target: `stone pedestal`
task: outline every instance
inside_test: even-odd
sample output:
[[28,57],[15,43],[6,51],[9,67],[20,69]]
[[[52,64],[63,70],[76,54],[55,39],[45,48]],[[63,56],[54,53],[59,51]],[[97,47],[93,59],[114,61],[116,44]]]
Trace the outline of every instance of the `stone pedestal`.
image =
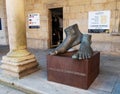
[[26,33],[25,22],[25,17],[24,10],[25,12],[24,5],[24,0],[6,0],[6,5],[7,19],[8,33],[9,37],[9,41],[10,51],[6,54],[8,55],[4,56],[3,55],[1,68],[3,69],[3,73],[8,74],[6,75],[11,75],[11,76],[20,78],[21,77],[26,76],[26,75],[36,71],[38,70],[38,64],[34,55],[31,54],[27,49]]
[[47,58],[47,68],[48,80],[64,84],[80,88],[86,89],[90,88],[89,87],[95,79],[99,73],[99,69],[100,57],[100,53],[98,52],[94,52],[93,56],[89,59],[77,60],[72,59],[71,56],[76,52],[69,52],[69,53],[53,56],[48,55]]
[[38,64],[34,56],[34,55],[31,54],[25,57],[16,57],[18,58],[14,57],[11,57],[3,56],[1,63],[2,62],[1,68],[3,69],[3,73],[8,75],[11,76],[18,78],[20,78],[27,75],[32,73],[38,70],[39,69]]

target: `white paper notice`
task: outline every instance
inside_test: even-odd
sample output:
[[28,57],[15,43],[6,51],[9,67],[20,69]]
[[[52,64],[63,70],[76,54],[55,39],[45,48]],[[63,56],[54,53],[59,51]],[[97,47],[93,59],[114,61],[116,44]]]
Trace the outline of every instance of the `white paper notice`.
[[89,12],[88,17],[88,29],[110,29],[110,16],[111,14],[109,10],[105,11],[93,11]]

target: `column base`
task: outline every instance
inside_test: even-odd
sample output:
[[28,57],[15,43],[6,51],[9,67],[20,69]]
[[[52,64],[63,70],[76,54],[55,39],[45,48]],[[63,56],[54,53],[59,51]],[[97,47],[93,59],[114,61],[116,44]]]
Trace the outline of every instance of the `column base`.
[[3,70],[3,73],[13,77],[20,78],[30,74],[38,70],[39,70],[38,64],[36,60],[34,55],[30,54],[30,55],[22,57],[13,57],[3,56],[1,63],[2,61],[2,65],[0,66]]

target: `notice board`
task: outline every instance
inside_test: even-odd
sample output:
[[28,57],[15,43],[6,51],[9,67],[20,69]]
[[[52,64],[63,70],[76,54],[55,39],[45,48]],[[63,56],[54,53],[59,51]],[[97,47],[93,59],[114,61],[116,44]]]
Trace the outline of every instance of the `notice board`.
[[32,13],[28,14],[28,25],[29,29],[41,28],[40,27],[40,17],[39,13]]
[[108,10],[104,11],[93,11],[89,12],[88,17],[88,26],[89,32],[90,30],[94,31],[99,30],[99,32],[110,29],[110,18],[111,12]]

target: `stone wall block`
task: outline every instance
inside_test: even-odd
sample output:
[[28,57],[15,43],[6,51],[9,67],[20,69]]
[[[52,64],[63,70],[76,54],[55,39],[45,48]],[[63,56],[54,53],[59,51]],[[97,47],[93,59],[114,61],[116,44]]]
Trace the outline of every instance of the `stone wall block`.
[[107,0],[91,0],[92,5],[93,4],[100,3],[107,3]]

